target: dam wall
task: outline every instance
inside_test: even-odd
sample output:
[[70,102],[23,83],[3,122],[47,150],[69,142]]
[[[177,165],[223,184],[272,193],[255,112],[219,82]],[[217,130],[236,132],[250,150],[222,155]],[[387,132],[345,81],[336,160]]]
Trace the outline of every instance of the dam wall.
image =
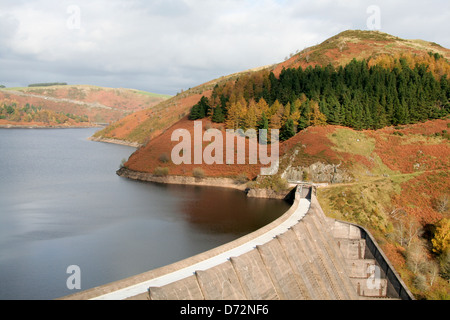
[[[340,229],[351,228],[359,233],[359,238],[364,241],[365,249],[365,253],[364,255],[366,259],[372,259],[380,269],[380,273],[383,278],[387,279],[387,295],[403,300],[414,300],[414,297],[387,258],[371,234],[363,227],[350,223],[336,220],[332,221],[330,222],[335,224],[336,228]],[[342,239],[340,234],[335,233],[334,235],[338,242]],[[346,250],[343,247],[342,250]]]
[[[413,295],[393,267],[389,260],[368,230],[358,225],[326,217],[329,227],[328,231],[332,232],[334,239],[347,262],[348,266],[348,275],[352,278],[355,285],[355,288],[358,292],[358,282],[354,279],[373,278],[373,274],[368,275],[368,270],[375,270],[370,266],[376,266],[379,273],[377,276],[385,282],[384,295],[387,297],[403,300],[415,300]],[[313,195],[311,207],[319,212],[320,215],[325,216],[325,215],[316,197]]]
[[[293,205],[283,216],[266,226],[252,233],[224,245],[176,263],[133,277],[71,295],[62,299],[123,300],[127,299],[136,300],[148,299],[153,300],[350,300],[373,299],[414,299],[411,295],[369,233],[360,227],[331,219],[325,216],[316,198],[314,188],[298,186],[295,191]],[[373,270],[382,270],[375,279]]]

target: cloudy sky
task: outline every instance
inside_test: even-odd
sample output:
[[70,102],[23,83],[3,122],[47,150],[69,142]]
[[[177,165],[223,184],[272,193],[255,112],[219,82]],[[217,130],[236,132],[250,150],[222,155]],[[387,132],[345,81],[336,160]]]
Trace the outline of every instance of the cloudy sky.
[[66,82],[70,84],[88,84],[111,87],[134,88],[158,93],[173,94],[224,75],[281,61],[291,53],[319,43],[344,30],[378,28],[383,32],[408,39],[421,39],[435,42],[450,49],[450,0],[421,1],[391,0],[386,1],[322,0],[183,0],[32,0],[0,0],[0,83],[9,87],[22,86],[38,82]]

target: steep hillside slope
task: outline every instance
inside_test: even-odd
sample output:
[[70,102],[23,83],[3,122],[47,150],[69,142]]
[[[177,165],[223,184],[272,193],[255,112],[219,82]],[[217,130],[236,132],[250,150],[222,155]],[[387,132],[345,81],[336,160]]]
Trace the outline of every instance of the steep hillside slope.
[[143,110],[130,115],[102,130],[96,133],[92,138],[100,140],[106,140],[110,139],[128,142],[131,144],[144,144],[166,130],[189,113],[193,105],[197,103],[202,96],[210,97],[213,89],[216,85],[225,83],[229,81],[234,81],[239,77],[267,69],[269,67],[260,67],[229,75],[213,80],[177,94],[177,95],[167,100],[160,103],[150,110]]
[[105,140],[110,139],[117,140],[132,144],[136,143],[141,145],[156,137],[162,133],[172,125],[188,114],[192,106],[204,95],[208,96],[212,90],[204,90],[202,87],[197,89],[190,90],[186,93],[182,93],[172,98],[158,104],[152,108],[139,111],[125,117],[96,133],[93,137],[94,140]]

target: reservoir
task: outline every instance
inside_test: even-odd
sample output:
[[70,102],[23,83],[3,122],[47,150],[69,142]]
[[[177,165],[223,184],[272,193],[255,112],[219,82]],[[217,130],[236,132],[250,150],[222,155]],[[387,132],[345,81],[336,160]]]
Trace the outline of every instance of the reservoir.
[[276,219],[289,209],[290,203],[281,200],[250,199],[241,191],[222,188],[167,185],[139,182],[118,177],[115,173],[123,159],[127,159],[136,150],[131,147],[88,141],[98,128],[82,129],[0,129],[0,299],[53,299],[74,293],[80,290],[68,290],[67,281],[71,274],[67,272],[69,266],[79,266],[80,273],[81,291],[131,276],[175,262],[218,246],[258,229]]

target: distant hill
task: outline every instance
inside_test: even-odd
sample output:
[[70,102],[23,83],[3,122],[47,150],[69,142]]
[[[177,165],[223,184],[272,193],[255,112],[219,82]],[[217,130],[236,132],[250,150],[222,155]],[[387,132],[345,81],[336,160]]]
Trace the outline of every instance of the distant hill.
[[63,114],[68,114],[85,119],[90,123],[95,123],[108,124],[117,121],[127,115],[139,110],[148,109],[169,98],[170,96],[157,94],[131,89],[122,89],[108,88],[86,85],[58,85],[50,86],[46,85],[41,87],[37,86],[14,88],[4,88],[0,89],[0,104],[4,101],[11,101],[22,107],[28,104],[50,111]]

